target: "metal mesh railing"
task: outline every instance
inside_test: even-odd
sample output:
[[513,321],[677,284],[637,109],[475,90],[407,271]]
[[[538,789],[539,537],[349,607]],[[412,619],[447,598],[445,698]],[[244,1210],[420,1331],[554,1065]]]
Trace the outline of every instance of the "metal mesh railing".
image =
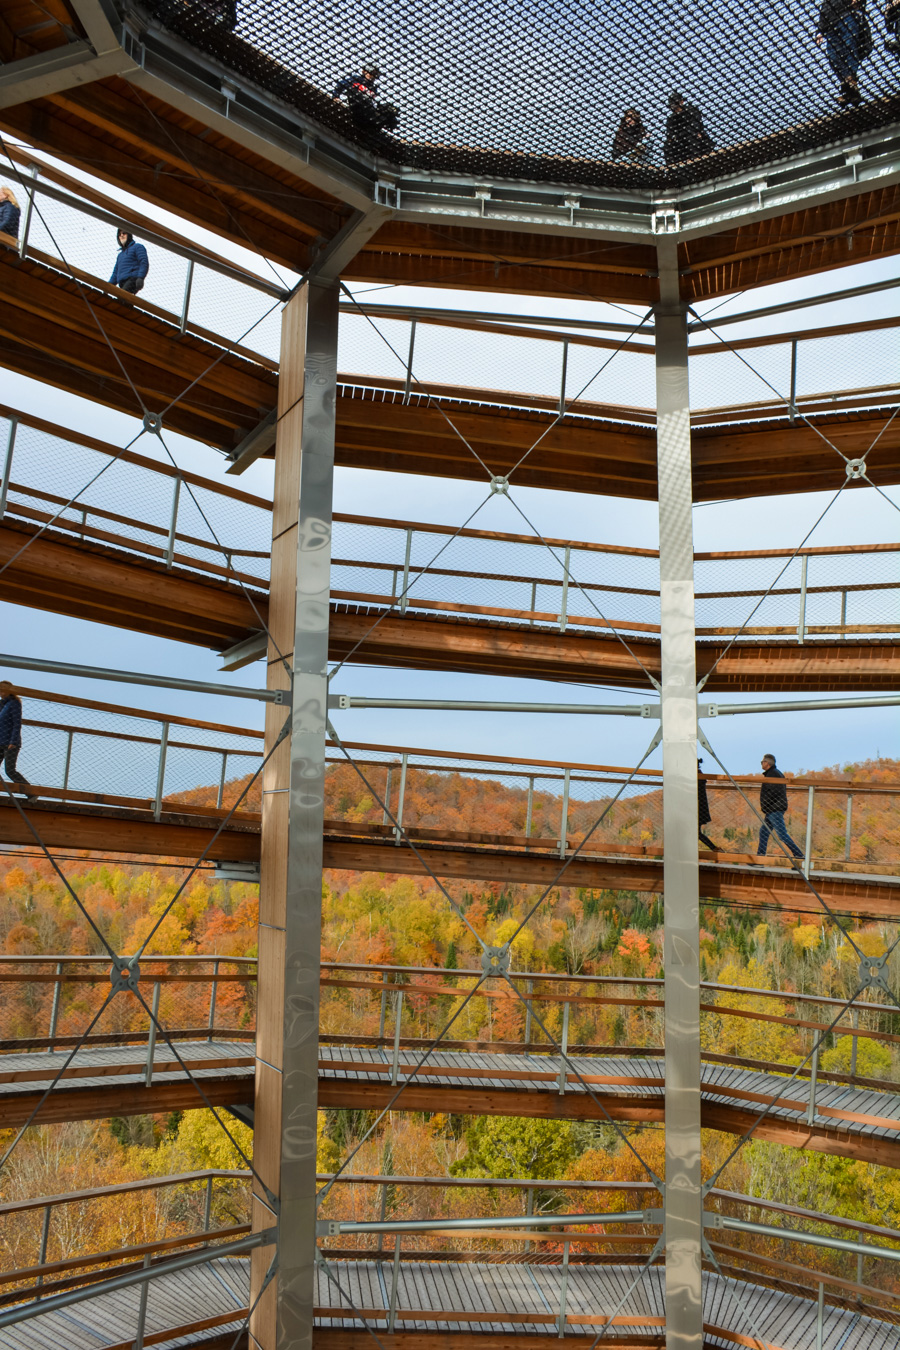
[[[4,447],[5,517],[37,529],[47,525],[71,541],[104,545],[216,579],[234,579],[257,591],[268,583],[272,504],[233,488],[208,481],[128,451],[122,452],[38,425],[7,410],[0,410],[0,446]],[[65,504],[78,494],[73,506]]]
[[[24,702],[22,768],[30,782],[64,801],[97,796],[113,804],[153,810],[156,815],[179,806],[198,811],[231,808],[262,760],[262,732],[198,722],[172,715],[130,712],[108,705],[20,688]],[[260,789],[256,783],[241,804],[243,811],[259,811]]]
[[[335,514],[331,595],[337,603],[392,604],[399,611],[448,612],[551,628],[656,634],[659,624],[658,558],[654,550],[552,539],[549,550],[538,536],[461,530]],[[108,468],[108,449],[0,408],[0,446],[4,469],[0,493],[7,521],[35,531],[48,526],[71,542],[111,547],[152,561],[260,592],[268,586],[271,503],[125,451]],[[698,553],[696,563],[698,636],[805,640],[825,636],[885,637],[900,632],[900,583],[896,567],[900,546],[892,543],[784,550]]]
[[[78,1043],[88,1023],[101,1007],[109,989],[109,960],[105,957],[60,955],[21,958],[0,955],[0,1052],[17,1055],[25,1051],[63,1051]],[[243,957],[177,954],[144,956],[140,966],[152,1001],[154,987],[159,986],[157,1014],[168,1035],[180,1039],[253,1040],[256,1022],[256,959]],[[151,1032],[147,1009],[128,991],[112,1002],[85,1043],[90,1046],[146,1044]]]
[[92,280],[108,284],[118,255],[117,229],[124,223],[147,249],[150,267],[137,302],[148,302],[171,318],[181,332],[194,331],[213,342],[238,344],[240,348],[275,363],[280,351],[280,301],[287,293],[282,287],[228,262],[192,248],[189,240],[179,243],[150,228],[142,231],[140,219],[131,227],[127,212],[112,199],[87,188],[80,200],[77,183],[41,161],[10,146],[11,166],[0,166],[0,177],[13,180],[15,192],[23,206],[19,254]]

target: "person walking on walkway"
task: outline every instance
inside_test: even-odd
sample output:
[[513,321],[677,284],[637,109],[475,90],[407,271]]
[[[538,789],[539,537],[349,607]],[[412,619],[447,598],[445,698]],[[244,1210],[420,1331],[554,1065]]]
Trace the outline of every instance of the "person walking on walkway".
[[21,745],[22,704],[10,681],[1,681],[0,686],[0,757],[4,762],[5,775],[9,781],[29,786],[28,780],[17,769],[16,764]]
[[117,237],[119,251],[109,283],[116,285],[121,289],[135,294],[142,289],[149,269],[149,263],[146,247],[135,240],[127,226],[121,225],[118,230]]
[[711,813],[709,805],[706,781],[706,776],[699,767],[703,763],[702,759],[698,759],[698,821],[699,827],[698,838],[708,849],[716,851],[718,846],[710,840],[704,832],[703,826],[711,822]]
[[762,783],[760,789],[760,810],[765,820],[760,829],[757,855],[766,855],[769,838],[774,833],[796,859],[803,856],[802,851],[787,833],[784,816],[788,809],[788,799],[783,774],[776,766],[775,756],[767,753],[761,760],[762,771],[765,778],[778,781]]
[[837,102],[844,106],[862,103],[857,77],[860,64],[872,51],[873,39],[866,11],[866,0],[822,0],[816,34],[816,44],[824,45],[829,65],[841,84]]
[[0,189],[0,232],[18,239],[19,232],[20,210],[17,200],[9,187],[3,185]]

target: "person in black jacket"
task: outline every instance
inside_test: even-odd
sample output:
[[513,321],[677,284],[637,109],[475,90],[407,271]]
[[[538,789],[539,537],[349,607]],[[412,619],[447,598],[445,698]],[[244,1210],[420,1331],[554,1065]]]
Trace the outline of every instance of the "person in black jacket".
[[884,46],[887,51],[894,55],[900,55],[900,0],[889,0],[885,6],[885,27],[889,35],[885,40]]
[[355,126],[360,131],[370,133],[395,130],[399,120],[397,110],[390,104],[376,102],[376,83],[380,75],[380,70],[376,64],[370,62],[364,66],[360,75],[346,77],[338,82],[332,92],[332,98],[337,101],[345,96]]
[[816,34],[816,43],[825,46],[827,59],[840,84],[838,103],[844,105],[857,105],[863,100],[858,87],[857,73],[862,62],[872,51],[873,40],[866,12],[866,0],[822,0]]
[[783,775],[777,767],[774,755],[768,754],[762,758],[761,764],[764,778],[778,780],[772,783],[762,783],[760,789],[760,810],[764,817],[764,823],[760,829],[757,855],[766,855],[769,837],[773,832],[796,858],[803,857],[802,851],[790,837],[785,826],[784,815],[788,808],[788,799]]
[[666,164],[671,165],[694,159],[714,150],[714,143],[704,127],[701,114],[697,106],[686,103],[681,93],[673,92],[668,101],[670,112],[667,119],[664,152]]
[[0,759],[5,760],[4,767],[8,780],[28,786],[28,781],[17,769],[16,764],[21,744],[22,707],[21,702],[10,682],[4,680],[0,685]]
[[698,838],[710,850],[717,850],[718,846],[710,840],[703,830],[703,826],[711,822],[711,817],[706,782],[706,776],[699,767],[702,763],[702,759],[698,759],[698,821],[699,825]]

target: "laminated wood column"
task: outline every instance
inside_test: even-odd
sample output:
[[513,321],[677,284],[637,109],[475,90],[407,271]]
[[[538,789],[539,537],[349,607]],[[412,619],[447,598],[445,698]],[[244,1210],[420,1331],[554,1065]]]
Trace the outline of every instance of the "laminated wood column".
[[[290,730],[268,763],[263,782],[259,940],[259,988],[255,1112],[253,1221],[255,1230],[272,1225],[273,1214],[279,1225],[278,1270],[251,1317],[251,1345],[263,1350],[307,1350],[311,1346],[314,1275],[317,1078],[327,672],[338,303],[338,285],[307,283],[290,299],[283,316],[274,498],[268,687],[293,689]],[[273,1254],[271,1247],[252,1254],[251,1306],[259,1293]],[[286,708],[267,706],[266,751],[275,745],[285,724]]]

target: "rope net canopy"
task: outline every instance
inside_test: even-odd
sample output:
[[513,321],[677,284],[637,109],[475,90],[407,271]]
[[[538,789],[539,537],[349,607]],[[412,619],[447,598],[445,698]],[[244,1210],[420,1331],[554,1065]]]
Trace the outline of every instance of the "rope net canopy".
[[[451,4],[385,0],[146,0],[140,8],[167,29],[332,131],[396,164],[431,171],[635,188],[675,187],[741,172],[787,156],[858,138],[900,120],[900,1],[815,0],[788,7],[773,0],[711,0],[703,5],[674,0],[636,0],[603,4],[593,0],[456,0]],[[331,95],[341,81],[378,67],[374,101],[371,89],[336,100]],[[632,108],[639,116],[623,137],[623,117]],[[373,115],[384,104],[391,105],[380,125]],[[671,106],[677,93],[685,106]]]

